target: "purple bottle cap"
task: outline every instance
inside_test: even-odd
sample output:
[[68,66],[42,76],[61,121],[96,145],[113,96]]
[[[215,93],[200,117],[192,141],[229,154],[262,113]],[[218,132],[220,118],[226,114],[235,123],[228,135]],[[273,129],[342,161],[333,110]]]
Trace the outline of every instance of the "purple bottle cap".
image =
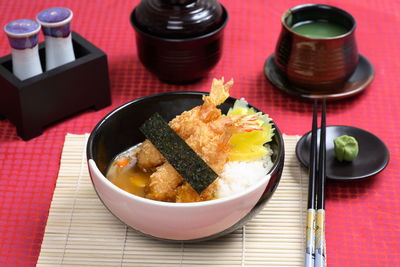
[[73,14],[71,10],[67,8],[61,7],[52,7],[54,8],[49,8],[42,11],[37,15],[37,19],[43,26],[52,27],[56,27],[69,22],[72,18]]
[[73,16],[73,12],[70,9],[62,7],[52,7],[54,8],[49,8],[42,11],[37,15],[37,20],[42,26],[43,31],[46,36],[59,37],[67,37],[70,33],[70,22]]
[[8,37],[11,47],[16,49],[20,49],[31,48],[38,44],[38,34],[40,30],[41,26],[36,22],[32,20],[26,19],[20,19],[12,21],[5,25],[4,30]]
[[16,20],[12,21],[5,25],[4,29],[8,36],[19,38],[17,37],[23,37],[30,36],[36,34],[40,31],[40,25],[36,22],[32,20],[26,19],[18,19],[20,20]]

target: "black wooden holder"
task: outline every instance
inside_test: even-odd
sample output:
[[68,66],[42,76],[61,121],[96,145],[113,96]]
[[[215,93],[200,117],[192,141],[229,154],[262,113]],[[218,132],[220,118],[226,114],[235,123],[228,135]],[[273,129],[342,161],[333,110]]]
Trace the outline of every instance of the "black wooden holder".
[[[45,127],[51,124],[88,108],[101,109],[111,104],[111,98],[108,72],[107,55],[74,31],[72,37],[76,60],[22,81],[17,78],[12,72],[12,60],[10,55],[0,58],[0,119],[8,118],[16,127],[18,135],[25,141],[40,135]],[[45,70],[45,50],[44,42],[39,45],[39,54],[43,70]]]

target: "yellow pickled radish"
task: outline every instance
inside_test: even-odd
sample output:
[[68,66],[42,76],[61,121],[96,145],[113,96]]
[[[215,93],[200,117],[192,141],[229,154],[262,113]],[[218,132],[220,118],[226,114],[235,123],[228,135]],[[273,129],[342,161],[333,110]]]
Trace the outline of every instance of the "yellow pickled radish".
[[271,140],[271,125],[269,124],[264,124],[260,127],[264,130],[261,130],[263,131],[257,130],[250,132],[234,134],[232,136],[230,139],[230,146],[234,146],[242,144],[257,144],[262,145]]
[[242,145],[244,146],[239,146],[232,148],[230,152],[228,157],[230,161],[236,161],[255,160],[261,158],[266,155],[268,154],[268,152],[267,148],[262,145]]
[[[235,161],[256,160],[268,154],[268,149],[262,145],[272,140],[272,128],[271,124],[267,123],[263,119],[259,118],[258,121],[259,125],[263,130],[256,130],[249,132],[233,134],[231,137],[229,142],[231,147],[231,150],[229,154],[229,161]],[[236,102],[233,108],[229,110],[228,115],[250,115],[258,113],[252,108],[247,107],[247,102],[241,100]]]
[[252,109],[244,107],[235,107],[235,108],[229,111],[228,114],[229,115],[251,115],[256,113],[254,109]]

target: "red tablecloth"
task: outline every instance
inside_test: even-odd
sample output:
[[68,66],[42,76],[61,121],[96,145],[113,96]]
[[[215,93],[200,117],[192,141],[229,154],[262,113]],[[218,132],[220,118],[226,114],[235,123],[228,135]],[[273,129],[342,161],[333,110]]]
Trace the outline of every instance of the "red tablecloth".
[[[90,131],[103,116],[116,107],[130,100],[149,94],[178,90],[208,90],[213,77],[234,78],[235,84],[231,94],[235,97],[244,97],[251,103],[270,115],[285,134],[300,135],[310,130],[311,106],[309,102],[290,97],[276,90],[266,79],[263,73],[264,60],[273,52],[280,29],[280,17],[285,10],[304,1],[294,0],[269,1],[261,0],[248,1],[234,0],[221,0],[231,15],[226,30],[223,58],[215,69],[204,79],[197,83],[185,86],[165,85],[143,68],[136,55],[136,46],[129,18],[132,9],[139,1],[108,0],[96,1],[2,0],[0,4],[0,22],[1,26],[12,20],[22,18],[34,18],[40,10],[54,6],[64,6],[74,10],[73,29],[108,54],[113,105],[100,111],[88,110],[46,128],[42,135],[27,142],[18,137],[14,126],[7,120],[0,121],[0,265],[34,265],[38,257],[58,171],[61,151],[66,132],[80,134]],[[388,146],[391,154],[389,165],[383,172],[369,179],[352,182],[329,182],[327,194],[327,235],[328,265],[333,266],[400,266],[400,177],[397,172],[400,166],[400,149],[398,116],[400,112],[399,56],[400,38],[398,32],[400,21],[400,2],[395,0],[380,1],[368,0],[360,1],[352,0],[348,1],[333,0],[321,2],[343,8],[353,14],[357,21],[356,35],[360,52],[372,62],[377,76],[367,90],[355,97],[328,104],[328,125],[351,125],[365,129],[379,136]],[[8,42],[4,33],[0,37],[0,57],[10,53]]]

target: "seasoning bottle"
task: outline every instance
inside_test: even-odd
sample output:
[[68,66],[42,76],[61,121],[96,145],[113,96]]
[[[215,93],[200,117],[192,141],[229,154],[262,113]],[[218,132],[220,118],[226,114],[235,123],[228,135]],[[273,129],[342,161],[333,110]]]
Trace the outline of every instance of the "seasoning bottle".
[[41,25],[45,38],[46,71],[57,67],[75,60],[75,56],[73,48],[70,25],[73,16],[73,12],[70,9],[62,7],[54,7],[41,11],[37,16],[37,20]]
[[38,51],[38,34],[40,31],[40,24],[32,20],[26,19],[19,19],[10,22],[4,26],[4,30],[7,34],[12,51],[12,68],[13,74],[21,80],[27,79],[31,77],[42,73],[42,69]]

